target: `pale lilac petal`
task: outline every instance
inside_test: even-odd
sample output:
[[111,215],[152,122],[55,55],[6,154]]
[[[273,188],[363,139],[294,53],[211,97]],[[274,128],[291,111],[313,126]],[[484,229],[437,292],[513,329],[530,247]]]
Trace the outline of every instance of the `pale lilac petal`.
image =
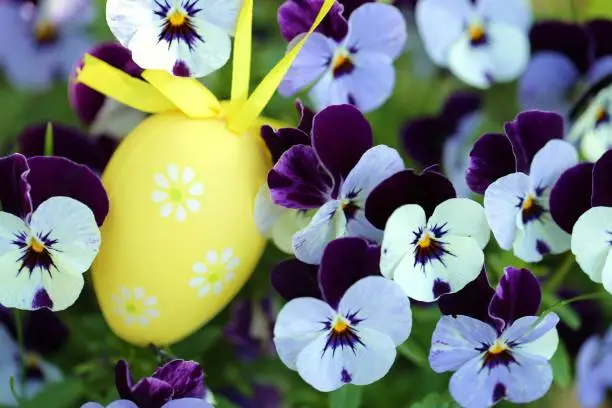
[[545,254],[557,254],[562,253],[570,249],[571,240],[570,235],[560,228],[554,221],[547,211],[537,218],[523,223],[521,215],[518,215],[517,223],[519,227],[516,231],[517,235],[513,246],[514,254],[523,260],[529,262],[540,262]]
[[551,140],[539,151],[535,155],[531,164],[530,173],[532,184],[535,189],[549,189],[554,185],[561,175],[566,170],[578,164],[578,154],[573,145],[568,142],[561,140]]
[[[542,319],[540,321],[538,316],[529,316],[523,317],[517,320],[503,332],[502,338],[504,341],[516,343],[519,350],[521,346],[526,346],[530,343],[539,339],[555,328],[559,321],[559,317],[554,313],[550,312]],[[555,350],[548,350],[549,357],[553,355]]]
[[[347,101],[336,100],[335,103],[349,103],[353,104],[363,112],[368,112],[374,110],[382,105],[392,94],[395,84],[395,70],[390,59],[384,55],[376,53],[371,53],[361,52],[356,54],[354,58],[355,64],[355,69],[349,74],[334,80],[338,85],[342,84],[346,89]],[[343,94],[338,91],[338,96]]]
[[197,398],[179,398],[181,399],[172,400],[163,405],[161,408],[213,408],[213,406],[205,400]]
[[472,359],[467,363],[461,366],[452,376],[449,385],[449,389],[452,396],[462,407],[485,408],[493,405],[503,397],[498,390],[499,376],[501,369],[505,370],[504,367],[491,370],[483,369],[483,365],[482,358],[479,356]]
[[520,29],[524,32],[527,33],[531,25],[532,19],[532,14],[529,0],[515,0],[511,1],[503,0],[477,0],[477,9],[482,15],[486,19],[497,22],[505,23]]
[[590,68],[587,74],[588,79],[590,84],[594,84],[608,75],[612,74],[612,55],[608,55],[601,58],[596,61]]

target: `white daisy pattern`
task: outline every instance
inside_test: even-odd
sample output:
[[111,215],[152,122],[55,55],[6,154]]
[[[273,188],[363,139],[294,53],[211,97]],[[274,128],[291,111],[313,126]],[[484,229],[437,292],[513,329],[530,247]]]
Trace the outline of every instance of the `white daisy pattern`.
[[187,166],[181,169],[175,164],[168,164],[165,174],[159,173],[155,173],[154,178],[155,188],[151,196],[153,202],[160,205],[160,215],[165,218],[173,216],[178,222],[184,222],[187,218],[188,212],[195,213],[201,209],[199,198],[204,193],[204,187],[202,183],[197,181],[195,173],[192,168]]
[[151,319],[156,319],[159,315],[157,308],[157,299],[153,296],[148,296],[143,288],[137,287],[132,290],[125,286],[120,288],[118,293],[114,294],[112,298],[114,305],[114,310],[116,314],[122,317],[125,324],[130,325],[137,324],[141,326],[147,326]]
[[202,298],[212,294],[213,295],[219,294],[223,288],[224,284],[232,280],[235,275],[235,271],[239,264],[239,259],[234,254],[232,249],[227,248],[219,252],[211,250],[206,253],[205,261],[201,261],[197,262],[193,265],[192,270],[195,276],[190,279],[189,286],[197,289],[198,296]]

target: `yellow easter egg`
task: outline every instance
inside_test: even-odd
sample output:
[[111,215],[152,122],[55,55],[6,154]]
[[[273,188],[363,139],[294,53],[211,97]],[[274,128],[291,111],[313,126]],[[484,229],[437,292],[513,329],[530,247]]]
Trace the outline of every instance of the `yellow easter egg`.
[[228,304],[249,278],[264,249],[265,241],[256,228],[252,209],[255,195],[264,181],[271,164],[256,127],[248,134],[238,135],[227,130],[222,119],[191,119],[180,113],[155,114],[140,124],[121,144],[106,169],[103,179],[110,201],[110,211],[102,230],[102,247],[92,269],[95,291],[106,321],[118,336],[135,345],[170,345],[188,336],[214,317]]

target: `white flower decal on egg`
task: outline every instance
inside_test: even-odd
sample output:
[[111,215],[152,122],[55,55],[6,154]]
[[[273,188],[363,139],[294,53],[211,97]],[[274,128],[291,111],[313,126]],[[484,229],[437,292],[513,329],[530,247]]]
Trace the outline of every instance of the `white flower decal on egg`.
[[205,262],[195,262],[192,269],[196,276],[191,278],[189,282],[189,287],[196,288],[199,297],[204,297],[210,294],[217,294],[221,292],[225,283],[231,281],[235,275],[235,270],[239,264],[239,259],[233,255],[233,249],[227,248],[220,252],[212,250],[207,252]]
[[191,167],[184,167],[182,170],[177,166],[171,163],[167,168],[166,174],[158,173],[154,174],[154,180],[156,187],[151,196],[154,203],[160,204],[160,213],[162,217],[167,218],[174,214],[174,218],[180,222],[185,221],[189,212],[194,213],[199,211],[201,206],[198,197],[202,195],[204,191],[204,185],[195,179],[195,173]]
[[118,293],[113,295],[114,310],[116,314],[122,317],[125,324],[128,325],[138,324],[141,326],[147,326],[151,319],[157,318],[159,314],[156,308],[157,300],[154,296],[147,296],[143,288],[138,287],[131,290],[126,287],[121,287]]

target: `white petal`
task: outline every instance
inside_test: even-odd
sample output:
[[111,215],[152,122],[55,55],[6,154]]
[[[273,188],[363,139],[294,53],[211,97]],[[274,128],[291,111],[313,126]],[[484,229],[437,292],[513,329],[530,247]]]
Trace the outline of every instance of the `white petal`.
[[136,300],[140,300],[144,298],[145,294],[145,290],[141,287],[136,287],[134,290],[134,297]]
[[416,20],[420,36],[423,40],[425,48],[429,55],[436,64],[443,67],[447,66],[448,57],[448,53],[451,47],[461,35],[465,27],[465,23],[473,11],[473,7],[469,0],[419,0],[416,5]]
[[184,222],[186,220],[187,214],[185,207],[182,205],[178,205],[176,209],[175,216],[176,220],[180,222]]
[[225,264],[230,260],[233,254],[233,253],[232,249],[228,248],[225,248],[221,253],[221,262]]
[[43,235],[50,233],[50,238],[58,241],[53,246],[53,254],[55,262],[61,264],[60,273],[81,274],[89,269],[98,252],[101,241],[101,235],[93,213],[87,206],[76,200],[66,197],[52,197],[41,204],[32,215],[30,225],[33,232]]
[[192,268],[193,272],[200,274],[203,274],[207,272],[207,268],[202,262],[198,262],[192,266],[194,267]]
[[468,34],[464,33],[461,37],[452,47],[449,54],[449,66],[451,70],[458,78],[471,85],[480,88],[487,88],[494,82],[507,82],[517,79],[525,70],[529,61],[530,53],[529,39],[523,31],[502,23],[490,23],[487,27],[487,44],[472,46]]
[[582,136],[582,140],[580,146],[581,152],[587,161],[596,161],[606,152],[612,147],[612,126],[605,124],[599,124],[596,128],[589,130]]
[[282,251],[288,254],[293,254],[293,236],[298,232],[308,226],[312,218],[312,212],[305,213],[297,210],[285,210],[282,214],[276,221],[273,226],[271,233],[274,244]]
[[126,106],[111,98],[106,98],[100,110],[97,114],[93,123],[90,125],[88,133],[93,136],[109,135],[120,140],[126,136],[141,122],[146,118],[146,114],[137,110]]
[[310,343],[323,333],[327,319],[335,315],[334,310],[326,303],[320,300],[311,298],[299,298],[290,301],[282,308],[278,315],[274,328],[274,342],[280,358],[290,369],[297,370],[296,364],[299,353]]
[[176,60],[184,62],[188,68],[191,77],[202,77],[208,75],[222,67],[228,62],[231,51],[231,41],[229,36],[221,29],[205,21],[199,20],[193,20],[197,32],[205,41],[196,40],[191,48],[184,40],[177,44]]
[[218,256],[216,252],[217,251],[210,250],[212,251],[208,251],[208,252],[206,255],[207,262],[211,265],[215,265],[218,261]]
[[531,180],[525,173],[514,173],[500,178],[490,185],[485,192],[484,199],[484,205],[486,217],[490,227],[500,247],[507,250],[511,248],[514,242],[517,227],[516,224],[517,214],[521,213],[518,206],[520,199],[528,195],[531,189]]
[[395,272],[394,279],[409,297],[416,300],[426,302],[433,302],[441,295],[435,292],[439,283],[448,284],[450,293],[455,293],[461,290],[469,283],[476,279],[482,269],[484,262],[484,253],[474,238],[445,236],[440,240],[445,243],[444,247],[451,253],[442,255],[442,261],[434,259],[426,263],[424,269],[422,264],[415,262],[414,252],[404,257]]
[[[43,285],[49,297],[53,303],[52,311],[61,311],[73,305],[78,298],[84,286],[84,280],[82,275],[74,275],[67,273],[60,273],[54,273],[50,277],[48,273],[41,273]],[[57,266],[59,270],[63,269],[61,264]]]
[[147,25],[137,29],[137,30],[131,38],[128,44],[122,44],[132,52],[132,58],[135,63],[143,69],[157,69],[171,72],[177,60],[176,44],[170,46],[165,40],[159,41],[160,29],[158,25]]
[[385,4],[375,3],[365,3],[354,11],[351,15],[348,21],[349,27],[349,32],[344,42],[346,49],[357,48],[359,52],[363,51],[373,53],[381,53],[393,60],[397,58],[403,50],[407,39],[407,26],[404,18],[400,11],[394,6]]
[[402,344],[409,337],[412,326],[412,318],[409,300],[398,285],[392,281],[378,276],[372,276],[361,279],[351,286],[342,297],[338,307],[338,312],[345,316],[355,313],[359,323],[355,325],[359,330],[365,328],[377,331],[390,337],[396,346]]
[[202,184],[200,183],[193,183],[189,189],[189,194],[193,196],[198,196],[204,193],[204,188]]
[[159,18],[155,18],[150,0],[108,0],[106,3],[106,20],[111,31],[123,46],[128,46],[136,32],[144,26],[154,26],[159,23]]
[[298,232],[293,236],[292,245],[295,255],[300,261],[315,265],[319,264],[325,247],[331,241],[346,234],[346,218],[341,210],[339,210],[339,201],[329,201],[318,210],[311,221],[308,226]]
[[183,169],[182,176],[182,181],[183,185],[187,185],[188,184],[194,179],[195,175],[194,170],[190,167],[186,167]]
[[176,183],[179,181],[179,177],[180,173],[178,168],[175,164],[171,164],[167,166],[167,172],[168,176],[172,182]]
[[595,282],[602,282],[602,273],[611,249],[612,235],[612,208],[606,207],[596,207],[590,209],[580,217],[574,226],[571,239],[571,251],[576,257],[576,261],[584,272]]
[[563,140],[551,140],[541,149],[536,153],[533,159],[530,170],[530,177],[534,188],[551,188],[556,182],[563,172],[578,163],[578,153],[572,144]]
[[477,3],[477,10],[482,14],[484,18],[493,21],[505,23],[516,27],[526,32],[529,30],[532,22],[532,14],[529,0],[515,0],[511,1],[503,0],[479,0]]
[[170,216],[172,213],[174,209],[174,207],[172,203],[164,203],[160,208],[160,212],[161,216],[165,218]]
[[405,205],[395,210],[388,220],[386,225],[382,244],[380,266],[382,275],[388,278],[394,278],[397,269],[404,258],[409,258],[413,253],[413,247],[412,242],[415,238],[414,232],[426,226],[426,216],[424,211],[420,206],[411,204],[412,205]]
[[332,87],[335,82],[331,71],[329,71],[324,74],[321,77],[309,91],[309,97],[317,111],[321,110],[328,106],[333,104],[332,100],[336,97],[332,93]]
[[157,302],[156,298],[151,296],[151,297],[146,298],[143,302],[143,306],[144,305],[148,307],[154,306],[158,303]]
[[356,385],[365,385],[370,384],[384,377],[390,369],[396,357],[395,345],[389,337],[374,330],[362,329],[358,334],[361,341],[364,345],[357,344],[354,349],[347,347],[342,347],[335,350],[328,349],[323,353],[328,336],[320,336],[300,352],[297,361],[297,368],[300,376],[317,390],[325,392],[334,390],[349,382]]
[[169,182],[167,178],[164,175],[157,173],[154,176],[154,180],[156,184],[164,189],[170,188],[169,187]]
[[194,199],[189,199],[187,200],[186,200],[185,204],[188,210],[194,213],[199,211],[200,209],[200,202]]
[[559,336],[557,330],[554,328],[550,330],[545,334],[534,341],[524,344],[517,348],[522,352],[540,356],[545,358],[549,361],[553,356],[558,348],[559,340]]
[[154,191],[151,196],[154,203],[159,203],[166,200],[168,198],[168,194],[164,192],[160,191]]
[[[567,251],[570,247],[570,236],[555,223],[550,214],[546,213],[541,216],[538,220],[531,221],[517,229],[517,235],[513,247],[515,255],[521,259],[528,262],[539,262],[545,253],[558,254]],[[537,249],[542,246],[548,249],[543,253]]]
[[256,225],[260,233],[266,237],[270,237],[271,235],[273,226],[282,214],[288,210],[280,206],[276,205],[272,202],[270,192],[266,182],[264,183],[259,190],[255,198],[254,207],[254,217]]
[[482,249],[486,246],[490,238],[490,231],[485,214],[484,208],[478,203],[472,200],[464,198],[455,198],[446,201],[437,206],[427,223],[429,227],[444,225],[449,234],[456,236],[473,237]]
[[197,8],[203,10],[198,14],[203,19],[212,24],[224,30],[228,35],[233,36],[236,28],[237,19],[243,3],[243,0],[201,0],[197,2]]

